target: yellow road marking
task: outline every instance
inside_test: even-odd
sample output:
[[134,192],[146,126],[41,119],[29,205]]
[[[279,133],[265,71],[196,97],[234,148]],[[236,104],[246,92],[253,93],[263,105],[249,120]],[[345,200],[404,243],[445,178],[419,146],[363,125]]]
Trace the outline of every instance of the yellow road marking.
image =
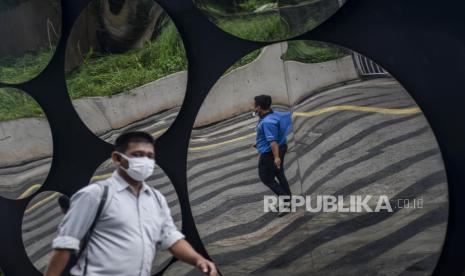
[[163,128],[165,129],[162,129],[153,133],[152,132],[152,136],[156,137],[157,136],[166,131],[168,128]]
[[[293,112],[293,117],[312,117],[320,115],[329,112],[344,110],[347,111],[352,111],[369,112],[386,114],[395,115],[401,115],[412,114],[421,112],[420,108],[414,107],[416,108],[393,109],[374,107],[361,106],[347,105],[340,105],[338,106],[334,106],[322,108],[311,112]],[[214,144],[203,146],[193,147],[189,147],[189,151],[201,151],[219,147],[229,144],[245,140],[252,137],[255,137],[255,132],[246,135],[229,140]]]
[[343,110],[348,111],[352,111],[369,112],[394,115],[402,115],[418,113],[422,112],[418,107],[413,108],[393,109],[387,108],[371,107],[365,106],[343,105],[338,106],[334,106],[322,108],[321,109],[309,112],[294,112],[292,117],[311,117],[320,115],[324,113]]
[[51,195],[39,201],[25,210],[25,214],[27,214],[33,210],[43,205],[47,202],[53,199],[58,196],[58,193],[56,192]]
[[39,184],[34,184],[32,185],[17,198],[18,199],[22,199],[28,196],[34,191],[41,187],[41,185]]
[[[394,115],[402,115],[420,113],[421,111],[418,107],[412,108],[394,109],[396,108],[384,108],[363,106],[345,105],[341,105],[337,106],[334,106],[322,108],[311,112],[294,112],[292,117],[314,117],[328,112],[339,111],[350,111],[369,112]],[[204,146],[193,147],[189,147],[189,151],[201,151],[219,147],[248,139],[256,136],[255,131],[253,133],[218,143]],[[34,204],[24,212],[27,213],[41,206],[47,202],[55,198],[58,194],[56,191],[54,194]],[[18,199],[21,199],[31,194],[33,190],[34,190],[41,186],[40,184],[34,184],[19,196]],[[109,177],[111,173],[100,175],[92,177],[91,181],[98,181]],[[155,136],[167,130],[166,128],[151,134]]]
[[91,182],[93,181],[97,181],[105,179],[111,176],[112,173],[108,173],[106,174],[94,176],[91,178]]

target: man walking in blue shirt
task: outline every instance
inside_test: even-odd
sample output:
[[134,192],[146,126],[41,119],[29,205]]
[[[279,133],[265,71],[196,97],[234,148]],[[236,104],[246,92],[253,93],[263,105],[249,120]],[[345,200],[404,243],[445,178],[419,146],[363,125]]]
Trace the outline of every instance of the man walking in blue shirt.
[[[284,158],[288,148],[287,143],[287,136],[292,124],[291,116],[290,112],[280,112],[271,110],[272,98],[268,95],[262,95],[254,97],[254,113],[260,117],[256,127],[256,142],[255,146],[260,155],[259,159],[258,168],[259,176],[262,182],[272,190],[277,196],[291,196],[291,192],[289,186],[284,170]],[[280,213],[284,215],[285,213]]]

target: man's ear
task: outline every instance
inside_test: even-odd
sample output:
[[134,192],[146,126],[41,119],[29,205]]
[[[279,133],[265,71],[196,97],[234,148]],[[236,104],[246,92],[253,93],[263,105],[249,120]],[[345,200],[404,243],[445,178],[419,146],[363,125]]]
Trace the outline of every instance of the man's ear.
[[120,163],[121,163],[122,158],[120,154],[119,154],[115,151],[113,151],[111,157],[112,161],[117,164]]

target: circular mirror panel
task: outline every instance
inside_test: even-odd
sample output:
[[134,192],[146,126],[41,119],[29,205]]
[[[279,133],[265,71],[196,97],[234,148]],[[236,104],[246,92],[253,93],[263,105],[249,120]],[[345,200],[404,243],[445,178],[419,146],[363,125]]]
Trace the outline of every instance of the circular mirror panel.
[[[61,208],[60,206],[67,207],[64,205],[60,205],[60,201],[63,202],[68,198],[57,192],[50,192],[42,192],[35,196],[28,205],[23,216],[22,227],[22,234],[23,244],[30,261],[32,262],[36,269],[45,274],[45,272],[53,254],[53,250],[51,245],[53,240],[57,235],[58,225],[65,215],[66,210]],[[59,198],[63,196],[63,200]]]
[[20,83],[30,80],[38,75],[48,64],[54,53],[61,34],[61,4],[59,0],[46,0],[42,1],[30,0],[2,0],[0,3],[0,36],[3,38],[0,44],[0,82],[7,83]]
[[[297,41],[267,46],[250,61],[239,60],[242,66],[227,72],[215,85],[206,98],[196,119],[190,142],[187,169],[189,197],[195,221],[206,249],[223,274],[294,275],[324,274],[340,275],[401,273],[414,270],[432,273],[439,256],[445,236],[448,216],[448,195],[446,174],[439,148],[432,131],[420,109],[402,86],[389,73],[368,58],[346,49],[311,41]],[[193,273],[195,269],[174,264],[172,270],[178,275]],[[252,117],[252,111],[258,111],[258,116]]]
[[313,29],[325,21],[331,16],[344,4],[345,0],[322,0],[318,1],[308,0],[207,0],[193,0],[195,4],[205,15],[209,20],[224,31],[240,38],[256,41],[272,41],[288,39],[295,36],[302,34]]
[[187,61],[182,40],[175,26],[169,17],[158,4],[151,0],[123,1],[101,0],[103,1],[92,1],[76,20],[67,44],[65,73],[68,92],[81,119],[94,134],[111,143],[120,132],[136,129],[143,129],[157,137],[163,134],[175,119],[184,98],[187,78]]
[[1,173],[0,182],[0,196],[11,199],[19,199],[27,197],[31,195],[41,187],[47,176],[51,166],[53,151],[53,144],[50,126],[41,108],[33,98],[21,90],[10,88],[0,88],[0,169]]

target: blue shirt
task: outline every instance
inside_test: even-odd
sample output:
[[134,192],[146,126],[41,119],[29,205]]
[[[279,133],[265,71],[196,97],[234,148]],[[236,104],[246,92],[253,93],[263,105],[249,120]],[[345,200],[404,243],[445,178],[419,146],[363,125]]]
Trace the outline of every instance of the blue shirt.
[[265,153],[271,152],[271,142],[276,141],[280,146],[286,143],[288,132],[292,125],[291,112],[283,112],[273,111],[268,113],[263,117],[259,120],[256,129],[256,145],[258,152],[262,154]]

